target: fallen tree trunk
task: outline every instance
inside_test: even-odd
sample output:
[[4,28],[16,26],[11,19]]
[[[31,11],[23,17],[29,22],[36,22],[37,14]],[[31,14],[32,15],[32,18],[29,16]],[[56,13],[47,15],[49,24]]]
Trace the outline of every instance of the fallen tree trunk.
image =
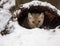
[[11,19],[12,15],[8,10],[1,9],[0,14],[0,32],[5,29],[5,27],[10,19]]

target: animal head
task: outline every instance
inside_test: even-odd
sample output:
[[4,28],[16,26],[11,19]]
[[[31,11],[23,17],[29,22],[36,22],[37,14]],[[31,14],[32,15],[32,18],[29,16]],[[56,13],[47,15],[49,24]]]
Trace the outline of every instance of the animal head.
[[30,14],[32,13],[28,13],[28,23],[31,28],[39,27],[43,24],[44,20],[44,14],[42,12],[41,14],[35,13]]

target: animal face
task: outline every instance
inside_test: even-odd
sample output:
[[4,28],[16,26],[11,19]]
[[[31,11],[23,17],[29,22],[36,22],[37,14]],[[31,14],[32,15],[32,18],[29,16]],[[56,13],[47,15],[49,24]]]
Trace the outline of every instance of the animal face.
[[44,14],[42,13],[40,14],[36,13],[38,14],[32,13],[33,14],[29,13],[28,14],[28,23],[31,28],[39,27],[43,24],[44,20]]

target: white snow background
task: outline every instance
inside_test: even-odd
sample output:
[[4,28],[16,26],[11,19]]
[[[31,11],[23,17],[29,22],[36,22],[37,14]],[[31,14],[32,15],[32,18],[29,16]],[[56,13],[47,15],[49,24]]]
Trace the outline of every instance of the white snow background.
[[[12,22],[11,20],[10,23],[12,26],[13,24],[14,30],[12,33],[2,36],[0,34],[0,46],[60,46],[60,29],[55,28],[57,29],[48,30],[35,28],[36,29],[26,29],[20,26],[19,25],[17,21]],[[57,8],[46,2],[40,2],[40,3],[44,5],[44,6],[47,5],[53,9],[56,9],[58,14],[60,14],[60,10],[57,9]],[[38,2],[40,1],[32,1],[32,2],[24,4],[23,7],[26,7],[28,6],[34,2]],[[56,30],[56,32],[53,32],[53,30]],[[13,0],[11,0],[11,1],[12,1]],[[8,3],[7,4],[8,6]],[[35,4],[34,3],[34,5],[35,5]],[[6,8],[6,7],[5,6],[5,8]],[[4,11],[4,13],[5,13],[5,12]],[[26,6],[26,5],[27,5],[27,6]]]

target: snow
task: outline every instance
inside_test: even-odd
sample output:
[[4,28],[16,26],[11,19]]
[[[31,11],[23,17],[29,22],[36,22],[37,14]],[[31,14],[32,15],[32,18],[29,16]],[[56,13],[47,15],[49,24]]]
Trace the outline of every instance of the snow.
[[8,1],[9,0],[1,0],[0,2],[0,6],[4,3]]
[[9,9],[14,6],[15,6],[15,0],[1,0],[0,2],[0,6],[4,5],[3,6],[4,9]]
[[41,5],[39,6],[47,6],[53,9],[56,9],[56,7],[51,5],[50,3],[39,1],[31,1],[33,2],[29,2],[21,5],[24,5],[21,7],[28,8],[32,5],[35,6]]
[[[60,46],[60,29],[56,28],[57,29],[45,30],[45,29],[34,28],[34,29],[26,29],[20,26],[17,21],[9,21],[10,24],[9,24],[9,27],[14,26],[10,29],[11,32],[11,29],[14,31],[9,34],[3,36],[0,34],[0,46]],[[10,12],[9,12],[10,11],[4,8],[4,9],[0,9],[0,13],[2,12],[2,13],[4,13],[4,16],[6,14],[10,15]],[[31,2],[29,3],[24,4],[25,6],[22,6],[25,7],[26,6],[26,7],[28,7],[28,4],[30,4]],[[56,8],[53,6],[51,7],[51,4],[49,4],[49,7],[53,8],[54,9]],[[60,13],[60,10],[57,9],[57,12],[59,14]],[[42,3],[42,5],[45,3],[45,5],[47,5],[47,2]],[[57,30],[55,32],[52,31]],[[33,0],[32,2],[34,2]],[[14,29],[12,29],[13,27]],[[39,4],[41,4],[39,3]],[[27,4],[27,6],[26,5]],[[0,15],[2,15],[0,14]],[[38,2],[38,1],[37,2]],[[33,4],[34,4],[34,3]],[[8,4],[7,4],[8,5]],[[20,12],[20,11],[19,11]],[[1,27],[1,26],[0,26]]]
[[4,10],[5,9],[9,9],[14,6],[15,6],[15,0],[9,0],[8,2],[3,5]]
[[15,26],[14,32],[13,32],[10,34],[4,36],[0,36],[0,46],[60,46],[60,33],[59,29],[56,29],[56,32],[53,32],[53,30],[48,30],[50,31],[47,30],[35,28],[36,29],[29,29],[31,30],[27,29],[26,29],[18,25],[17,21],[14,22],[14,28]]
[[18,16],[21,11],[20,8],[18,11],[17,9],[14,13],[15,16]]
[[57,9],[57,12],[60,16],[60,10]]
[[34,0],[34,1],[23,4],[20,5],[23,5],[19,8],[28,8],[29,10],[30,6],[34,5],[32,6],[39,6],[37,5],[42,6],[48,6],[48,7],[53,9],[53,12],[55,9],[60,16],[60,10],[59,10],[54,6],[51,4],[47,2],[37,1]]
[[[12,14],[8,11],[10,10],[0,9],[0,33],[4,28],[5,30],[5,27],[12,16]],[[4,13],[4,14],[3,15],[3,13]]]

